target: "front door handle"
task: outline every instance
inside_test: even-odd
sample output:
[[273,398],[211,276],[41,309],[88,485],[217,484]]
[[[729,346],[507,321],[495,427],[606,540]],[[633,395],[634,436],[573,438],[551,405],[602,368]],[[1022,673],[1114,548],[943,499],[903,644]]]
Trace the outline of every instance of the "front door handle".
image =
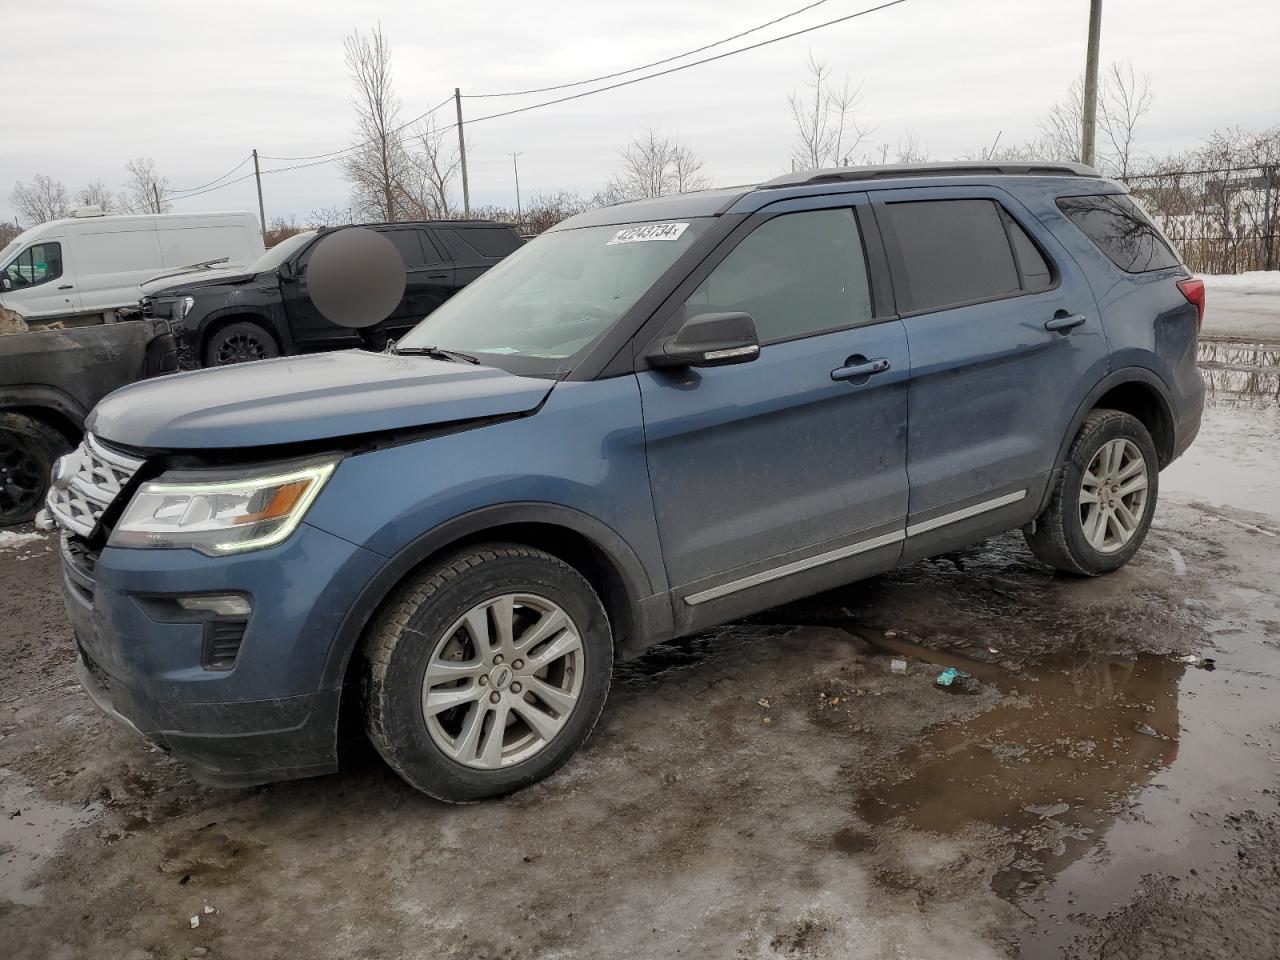
[[885,358],[879,358],[868,361],[864,356],[858,355],[848,359],[845,365],[832,371],[830,375],[833,381],[858,381],[865,382],[866,378],[888,371],[891,366],[890,361]]
[[444,272],[439,272],[437,273],[430,273],[426,274],[427,279],[434,280],[443,280],[448,278],[448,274]]
[[1063,333],[1064,335],[1087,321],[1087,317],[1082,314],[1067,315],[1064,311],[1059,311],[1053,318],[1045,322],[1044,327],[1046,331]]
[[67,284],[69,285],[61,285],[56,289],[61,290],[68,290],[73,289],[73,285]]

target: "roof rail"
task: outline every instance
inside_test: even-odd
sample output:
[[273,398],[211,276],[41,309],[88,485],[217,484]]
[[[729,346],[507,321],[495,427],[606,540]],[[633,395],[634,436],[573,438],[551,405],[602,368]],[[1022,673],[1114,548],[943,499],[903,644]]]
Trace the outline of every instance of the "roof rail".
[[1012,176],[1035,175],[1095,177],[1100,176],[1094,168],[1080,163],[1035,161],[1015,163],[976,161],[958,161],[884,165],[874,165],[828,168],[815,171],[801,171],[780,176],[760,184],[760,188],[772,188],[831,182],[885,179],[918,176]]

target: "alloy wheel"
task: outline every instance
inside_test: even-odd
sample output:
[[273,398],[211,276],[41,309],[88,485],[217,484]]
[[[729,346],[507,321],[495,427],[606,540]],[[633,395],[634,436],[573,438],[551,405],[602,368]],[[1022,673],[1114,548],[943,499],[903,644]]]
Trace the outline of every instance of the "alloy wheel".
[[422,712],[432,741],[451,759],[472,768],[495,769],[522,762],[547,747],[559,734],[579,700],[584,674],[584,650],[579,629],[561,607],[545,597],[523,593],[502,595],[477,604],[454,623],[437,644],[426,667],[422,688]]
[[12,518],[23,517],[38,504],[46,482],[40,461],[24,447],[7,436],[0,436],[0,522],[10,522]]
[[223,342],[218,349],[218,364],[222,365],[253,361],[264,359],[267,354],[266,346],[257,338],[247,334],[236,334]]
[[1079,501],[1081,523],[1085,538],[1093,549],[1105,554],[1113,553],[1124,548],[1140,528],[1147,505],[1147,464],[1138,446],[1127,438],[1117,438],[1104,443],[1091,460],[1082,477]]

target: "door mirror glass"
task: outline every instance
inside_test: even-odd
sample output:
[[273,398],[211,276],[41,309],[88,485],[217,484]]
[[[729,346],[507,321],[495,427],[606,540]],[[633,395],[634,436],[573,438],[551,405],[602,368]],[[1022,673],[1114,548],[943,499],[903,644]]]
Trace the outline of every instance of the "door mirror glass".
[[7,291],[12,290],[12,285],[8,276],[0,277],[0,289]]
[[698,314],[687,319],[674,336],[664,339],[648,356],[649,363],[654,367],[717,366],[749,362],[759,356],[760,348],[754,322],[751,316],[744,312]]
[[279,265],[277,272],[281,280],[288,281],[294,279],[294,272],[290,262],[286,260]]

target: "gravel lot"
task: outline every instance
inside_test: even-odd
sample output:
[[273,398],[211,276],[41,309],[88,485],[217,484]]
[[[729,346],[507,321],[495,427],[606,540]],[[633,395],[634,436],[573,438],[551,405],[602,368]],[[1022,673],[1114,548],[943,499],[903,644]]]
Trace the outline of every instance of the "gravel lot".
[[[733,958],[1233,957],[1275,959],[1280,938],[1280,659],[1280,359],[1243,342],[1206,359],[1213,392],[1199,443],[1164,475],[1153,533],[1133,564],[1110,577],[1085,581],[1056,576],[1037,566],[1016,534],[654,650],[624,667],[590,745],[552,780],[503,801],[451,808],[413,793],[370,756],[332,777],[232,792],[197,787],[180,765],[99,716],[72,678],[72,645],[57,590],[54,543],[43,535],[0,538],[0,913],[5,955],[20,958]],[[981,680],[975,693],[948,693],[933,681],[944,666],[959,666]]]

